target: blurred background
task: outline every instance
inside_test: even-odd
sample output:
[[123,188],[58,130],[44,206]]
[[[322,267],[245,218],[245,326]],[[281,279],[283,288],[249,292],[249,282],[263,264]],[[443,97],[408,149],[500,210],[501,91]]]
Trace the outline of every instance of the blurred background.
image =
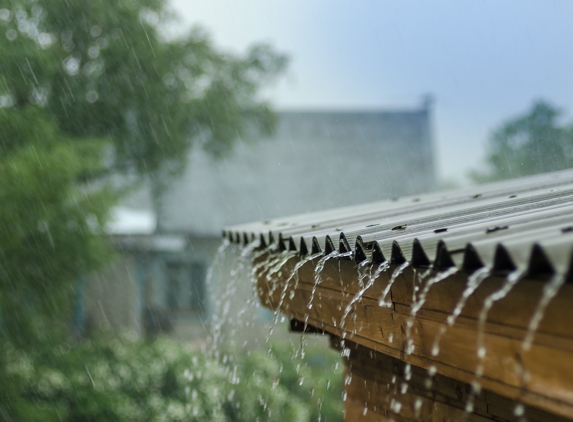
[[289,334],[284,323],[272,331],[274,315],[260,308],[251,288],[249,264],[239,250],[221,244],[221,231],[228,225],[405,196],[573,167],[573,57],[568,55],[573,4],[565,1],[447,2],[310,1],[266,2],[127,0],[4,0],[0,5],[0,225],[0,348],[0,417],[4,420],[277,420],[342,420],[341,377],[337,354],[324,339],[316,338],[305,356],[300,355],[299,335]]

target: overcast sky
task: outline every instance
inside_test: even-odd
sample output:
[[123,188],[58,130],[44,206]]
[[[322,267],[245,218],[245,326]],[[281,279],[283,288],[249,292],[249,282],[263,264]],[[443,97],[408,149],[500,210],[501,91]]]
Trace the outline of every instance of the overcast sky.
[[380,109],[418,107],[423,95],[430,93],[435,97],[434,135],[439,177],[443,180],[462,181],[470,169],[482,166],[488,133],[502,121],[526,110],[536,98],[544,98],[563,108],[570,117],[573,110],[573,1],[527,0],[434,1],[420,0],[396,1],[372,0],[282,0],[172,0],[173,6],[185,24],[199,24],[208,29],[219,46],[239,51],[256,41],[266,41],[290,55],[292,59],[288,75],[267,94],[277,109],[310,108],[347,109]]

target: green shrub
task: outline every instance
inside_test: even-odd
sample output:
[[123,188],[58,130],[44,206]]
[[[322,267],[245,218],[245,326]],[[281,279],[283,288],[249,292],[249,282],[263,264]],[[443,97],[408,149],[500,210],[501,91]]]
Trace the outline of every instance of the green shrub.
[[297,356],[298,345],[292,345],[286,342],[272,344],[270,353],[265,350],[257,350],[240,360],[240,371],[248,378],[240,381],[239,403],[250,406],[249,411],[237,419],[243,421],[263,420],[282,421],[323,421],[330,422],[342,420],[342,366],[336,364],[340,360],[338,352],[320,347],[307,347],[304,360]]
[[[0,376],[0,414],[8,415],[12,420],[89,422],[96,421],[170,421],[303,421],[318,420],[333,421],[342,419],[341,388],[341,373],[332,374],[335,353],[326,359],[322,350],[307,354],[308,358],[322,359],[323,363],[308,365],[292,357],[287,345],[274,346],[272,355],[262,351],[257,351],[224,364],[209,356],[170,339],[161,338],[151,343],[143,343],[127,338],[114,339],[93,339],[71,346],[48,347],[42,351],[28,352],[4,343],[0,350],[3,361]],[[327,380],[330,373],[332,384]]]

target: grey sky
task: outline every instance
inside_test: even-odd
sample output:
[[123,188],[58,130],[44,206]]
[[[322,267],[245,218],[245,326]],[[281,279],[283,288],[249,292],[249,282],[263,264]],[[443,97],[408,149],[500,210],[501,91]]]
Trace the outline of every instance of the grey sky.
[[186,24],[200,24],[210,31],[217,45],[242,51],[254,41],[269,41],[277,48],[290,54],[292,60],[289,74],[267,94],[278,109],[307,108],[352,109],[410,107],[419,105],[423,94],[432,93],[436,100],[434,122],[436,151],[440,178],[460,182],[471,168],[479,167],[484,154],[484,145],[490,130],[504,120],[522,112],[537,98],[544,98],[565,109],[569,117],[573,108],[573,58],[571,43],[573,39],[573,1],[533,1],[519,0],[443,1],[413,0],[407,1],[275,0],[172,0],[173,6]]

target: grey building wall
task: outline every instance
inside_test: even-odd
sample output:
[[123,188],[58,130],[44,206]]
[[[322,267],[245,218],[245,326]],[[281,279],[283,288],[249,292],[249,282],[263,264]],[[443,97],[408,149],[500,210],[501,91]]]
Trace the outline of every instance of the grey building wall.
[[368,112],[280,112],[275,136],[251,142],[240,140],[230,157],[215,161],[199,148],[194,148],[190,154],[188,167],[184,174],[170,183],[161,200],[160,227],[167,231],[219,236],[222,228],[228,225],[360,203],[430,191],[436,188],[430,128],[430,112],[428,108],[412,111]]
[[96,278],[89,290],[88,319],[106,325],[105,317],[113,327],[123,326],[140,333],[144,333],[145,311],[149,308],[170,314],[174,336],[189,341],[203,341],[212,329],[213,313],[228,306],[229,314],[241,317],[227,321],[223,328],[227,338],[238,348],[264,339],[262,321],[270,319],[267,311],[253,305],[253,291],[247,272],[234,279],[231,275],[238,253],[231,248],[213,270],[213,276],[205,290],[204,307],[199,315],[169,310],[169,262],[200,262],[210,266],[220,243],[221,230],[226,226],[250,221],[361,203],[430,191],[436,188],[429,107],[425,107],[411,111],[349,112],[280,112],[275,136],[251,142],[240,139],[231,156],[215,162],[199,147],[190,151],[188,169],[179,177],[171,181],[161,197],[159,209],[154,209],[148,189],[142,189],[126,201],[125,205],[131,208],[153,210],[157,213],[159,232],[169,235],[185,236],[186,246],[181,252],[125,250],[121,261]]

